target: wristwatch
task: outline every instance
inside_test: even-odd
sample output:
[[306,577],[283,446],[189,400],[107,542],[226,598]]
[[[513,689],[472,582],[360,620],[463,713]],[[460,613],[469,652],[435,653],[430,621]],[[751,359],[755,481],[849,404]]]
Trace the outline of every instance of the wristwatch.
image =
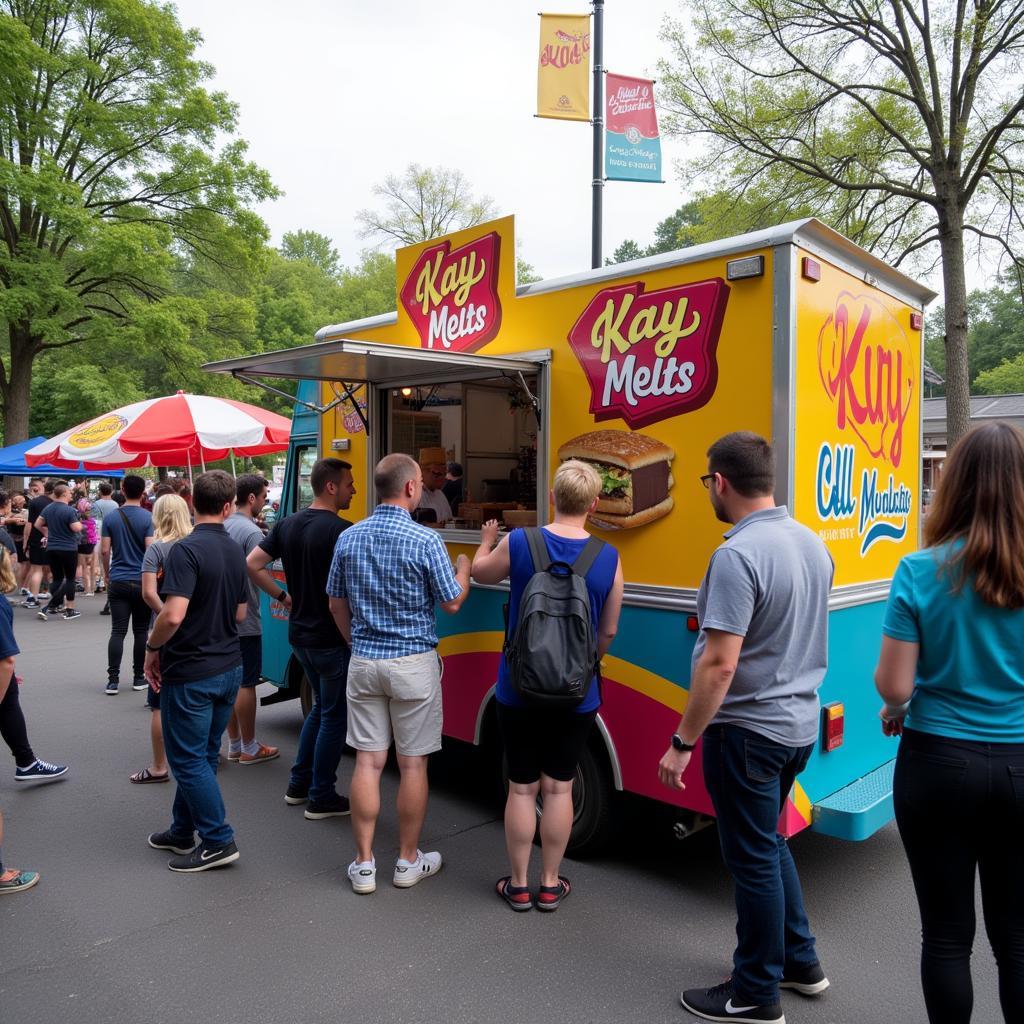
[[282,588],[279,594],[275,599],[278,603],[282,603],[287,596],[288,592]]
[[671,740],[671,747],[677,751],[684,752],[692,752],[695,748],[695,744],[689,744],[684,741],[678,733],[673,733]]
[[155,647],[150,645],[148,640],[145,645],[145,651],[152,653],[156,653],[162,650],[162,645]]

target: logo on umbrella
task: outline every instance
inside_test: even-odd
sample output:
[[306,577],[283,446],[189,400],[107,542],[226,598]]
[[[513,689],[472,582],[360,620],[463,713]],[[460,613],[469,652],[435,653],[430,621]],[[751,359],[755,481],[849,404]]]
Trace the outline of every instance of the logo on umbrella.
[[89,424],[66,439],[66,445],[79,451],[89,451],[108,441],[126,426],[128,422],[125,417],[115,414],[109,414]]

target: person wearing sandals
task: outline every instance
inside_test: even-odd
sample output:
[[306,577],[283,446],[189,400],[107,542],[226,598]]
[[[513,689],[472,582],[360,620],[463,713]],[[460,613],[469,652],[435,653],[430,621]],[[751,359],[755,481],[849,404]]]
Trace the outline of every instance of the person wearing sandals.
[[[509,766],[509,789],[505,812],[505,832],[511,872],[496,882],[496,893],[515,911],[555,910],[570,893],[572,884],[558,872],[570,837],[573,818],[572,787],[580,755],[591,732],[602,699],[596,675],[579,707],[570,710],[527,707],[512,687],[506,660],[502,655],[496,690],[498,721]],[[586,529],[587,518],[597,505],[603,482],[590,464],[570,459],[555,472],[551,495],[555,520],[541,531],[551,560],[573,564],[591,539]],[[493,519],[484,525],[480,545],[472,562],[472,576],[478,583],[493,584],[510,578],[508,635],[514,634],[520,599],[535,570],[524,531],[514,530],[496,545],[499,524]],[[585,574],[599,658],[607,652],[617,631],[624,586],[622,567],[616,549],[606,543]],[[528,868],[537,826],[536,801],[543,793],[544,811],[540,821],[541,861],[540,885],[535,899],[529,887]]]
[[[183,499],[172,493],[158,497],[153,509],[153,541],[146,550],[142,564],[141,577],[142,597],[151,610],[150,630],[163,607],[162,585],[167,554],[175,542],[192,533],[192,523],[188,508]],[[165,754],[160,713],[160,694],[148,686],[146,704],[150,711],[150,735],[153,758],[151,765],[136,772],[129,777],[131,782],[137,784],[162,783],[169,781],[170,776]]]

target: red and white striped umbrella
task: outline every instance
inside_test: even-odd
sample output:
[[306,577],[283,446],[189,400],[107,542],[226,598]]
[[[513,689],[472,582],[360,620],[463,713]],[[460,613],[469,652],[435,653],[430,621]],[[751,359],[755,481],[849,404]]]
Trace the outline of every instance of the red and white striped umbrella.
[[287,450],[291,426],[288,418],[252,405],[216,397],[186,394],[180,390],[177,395],[141,401],[94,418],[35,446],[24,453],[28,466],[48,464],[70,469],[82,463],[87,469],[136,468],[147,466],[197,466],[226,457],[230,453],[242,456],[256,456]]

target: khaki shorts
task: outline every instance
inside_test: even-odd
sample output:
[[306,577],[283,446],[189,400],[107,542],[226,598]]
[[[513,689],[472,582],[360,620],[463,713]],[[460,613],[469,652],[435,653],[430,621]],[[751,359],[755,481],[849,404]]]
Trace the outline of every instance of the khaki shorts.
[[404,756],[422,756],[441,749],[442,730],[441,661],[434,649],[426,652],[399,658],[375,660],[353,656],[349,665],[346,688],[348,711],[347,744],[357,750],[374,751],[387,750],[394,739],[397,752]]

